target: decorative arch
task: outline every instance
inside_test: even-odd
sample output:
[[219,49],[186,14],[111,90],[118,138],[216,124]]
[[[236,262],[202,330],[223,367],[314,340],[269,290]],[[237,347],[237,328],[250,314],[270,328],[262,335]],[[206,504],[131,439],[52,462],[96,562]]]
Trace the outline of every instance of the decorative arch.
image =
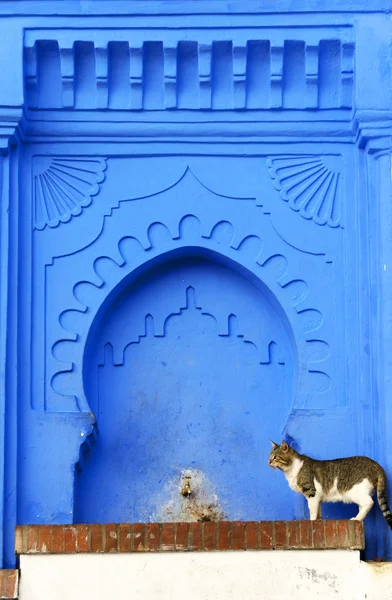
[[51,380],[51,389],[56,398],[57,411],[59,395],[63,398],[64,410],[90,411],[90,407],[85,394],[82,370],[75,365],[82,365],[89,333],[94,330],[96,318],[100,310],[118,294],[129,279],[136,276],[158,262],[165,261],[169,255],[208,254],[253,278],[255,282],[266,287],[281,313],[285,315],[287,325],[291,330],[297,356],[296,397],[294,403],[301,405],[301,391],[306,390],[308,395],[322,395],[330,389],[330,378],[327,367],[330,350],[329,343],[322,338],[321,329],[324,322],[322,313],[314,308],[308,284],[294,273],[285,256],[268,251],[259,236],[249,235],[235,242],[234,225],[228,221],[218,221],[207,234],[202,235],[202,223],[195,215],[189,214],[181,218],[174,233],[163,221],[149,224],[144,244],[134,236],[121,237],[114,248],[104,256],[99,256],[94,260],[89,273],[82,279],[78,279],[73,286],[75,308],[63,310],[58,317],[63,333],[62,337],[56,340],[52,347],[55,370]]
[[[220,514],[230,518],[255,518],[266,484],[278,485],[266,461],[258,468],[261,453],[268,450],[264,438],[281,428],[292,404],[296,358],[290,327],[265,286],[257,286],[245,276],[210,253],[199,254],[194,248],[191,254],[165,256],[165,262],[128,279],[124,288],[107,302],[95,319],[96,326],[89,335],[84,358],[84,380],[86,396],[97,420],[97,435],[93,452],[85,457],[83,471],[78,470],[75,482],[75,518],[82,522],[158,520],[179,520],[184,506],[172,507],[166,491],[184,469],[194,469],[216,486]],[[238,468],[241,472],[237,484],[232,481]],[[192,481],[199,477],[194,471]]]

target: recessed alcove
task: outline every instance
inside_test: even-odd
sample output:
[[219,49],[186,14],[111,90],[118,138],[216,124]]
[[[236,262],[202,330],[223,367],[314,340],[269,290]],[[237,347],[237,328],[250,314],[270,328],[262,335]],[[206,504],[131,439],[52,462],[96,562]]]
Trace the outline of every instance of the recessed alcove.
[[[196,520],[204,517],[233,519],[293,518],[294,497],[282,496],[280,477],[267,466],[269,437],[279,436],[292,406],[295,381],[296,350],[288,320],[272,292],[259,280],[245,269],[215,253],[189,248],[175,254],[165,254],[142,270],[131,274],[107,297],[92,326],[84,354],[83,377],[86,396],[97,420],[95,443],[76,472],[74,522],[132,522]],[[191,475],[191,485],[198,496],[200,513],[187,511],[187,500],[180,495],[185,474]]]

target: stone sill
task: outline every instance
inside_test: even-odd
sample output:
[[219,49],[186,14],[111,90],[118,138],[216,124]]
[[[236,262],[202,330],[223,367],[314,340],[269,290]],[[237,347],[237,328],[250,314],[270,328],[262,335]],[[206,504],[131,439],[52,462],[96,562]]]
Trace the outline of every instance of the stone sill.
[[0,569],[0,598],[9,600],[18,598],[19,572],[15,569]]
[[29,554],[121,553],[138,552],[209,551],[245,550],[311,550],[334,549],[363,550],[365,544],[363,523],[358,521],[336,520],[320,520],[316,521],[266,521],[252,522],[234,521],[179,523],[94,524],[62,525],[28,525],[16,527],[15,544],[16,555]]

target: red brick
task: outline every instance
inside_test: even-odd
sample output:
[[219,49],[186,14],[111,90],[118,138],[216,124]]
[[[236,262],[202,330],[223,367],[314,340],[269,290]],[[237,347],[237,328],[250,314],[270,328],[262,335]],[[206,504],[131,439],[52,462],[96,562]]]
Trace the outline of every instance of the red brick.
[[259,522],[248,522],[245,524],[246,540],[246,550],[254,550],[259,549],[260,545],[260,541]]
[[288,539],[288,547],[291,548],[299,548],[300,546],[300,534],[299,521],[290,521],[287,523]]
[[338,547],[337,528],[337,524],[335,520],[325,520],[324,523],[325,538],[326,544],[326,548],[333,549]]
[[47,525],[41,525],[39,535],[39,553],[50,553],[52,548],[52,527]]
[[275,524],[275,548],[279,549],[286,548],[287,548],[288,541],[287,530],[287,522],[285,521],[277,521]]
[[273,548],[273,542],[274,544],[273,535],[274,531],[273,530],[274,523],[269,521],[260,521],[260,548],[264,550]]
[[174,523],[162,523],[162,543],[161,547],[163,551],[171,551],[175,550],[174,535]]
[[63,526],[59,525],[57,525],[52,527],[52,533],[51,552],[54,553],[63,553],[64,551],[64,530]]
[[2,569],[0,571],[0,598],[6,598],[5,591],[6,593],[7,580],[8,574],[8,570]]
[[127,524],[119,524],[119,552],[129,552],[133,550],[133,531],[131,531],[132,526]]
[[232,523],[228,521],[219,521],[218,524],[218,550],[231,550],[231,539]]
[[104,548],[103,547],[103,538],[102,525],[98,524],[89,524],[90,534],[90,544],[91,552],[103,552]]
[[106,552],[116,552],[117,550],[118,537],[116,524],[104,524],[105,542],[105,548],[104,548]]
[[357,549],[364,549],[365,547],[364,529],[363,522],[357,521],[351,521],[354,527],[354,540],[353,547]]
[[345,521],[339,520],[341,521],[337,521],[337,547],[340,548],[349,548],[350,546],[349,527],[348,528],[349,521]]
[[317,520],[312,522],[312,529],[313,543],[313,547],[317,549],[325,549],[325,543],[324,520]]
[[245,550],[245,526],[244,522],[236,521],[232,523],[232,550]]
[[39,551],[39,526],[35,525],[31,525],[26,527],[27,537],[27,552],[32,553],[40,552]]
[[15,552],[20,555],[25,552],[38,553],[112,552],[194,550],[249,550],[281,548],[349,548],[362,549],[364,545],[364,537],[363,524],[356,521],[319,521],[238,522],[174,523],[127,524],[61,525],[42,525],[18,526],[15,531]]
[[312,537],[311,522],[307,520],[305,521],[299,521],[300,539],[300,546],[302,549],[311,548],[313,547],[312,541]]
[[349,548],[354,548],[355,546],[355,525],[354,527],[355,522],[354,520],[350,520],[347,522],[348,528],[348,534],[349,544]]
[[88,525],[84,524],[79,524],[81,525],[77,525],[77,551],[81,553],[88,552],[90,551],[89,528]]
[[147,533],[148,547],[149,551],[159,551],[161,547],[161,543],[160,539],[161,535],[160,530],[160,525],[157,523],[149,523],[147,526]]
[[176,528],[176,537],[175,542],[176,550],[187,550],[188,548],[188,523],[180,522],[182,523],[177,523]]
[[19,526],[17,526],[15,530],[15,554],[22,554],[25,549],[24,550],[23,543],[23,527]]
[[197,522],[193,522],[189,524],[189,550],[201,550],[202,548],[201,525],[201,523]]
[[64,527],[64,552],[67,553],[76,553],[77,549],[77,532],[75,527],[70,526],[68,527]]
[[205,522],[204,525],[204,541],[203,546],[204,550],[217,550],[217,522]]
[[146,530],[145,524],[141,523],[135,523],[133,526],[133,530],[134,550],[137,551],[145,551],[146,547],[146,542],[145,538]]
[[1,598],[14,599],[18,598],[18,571],[13,569],[5,569],[0,571],[0,591],[2,591]]

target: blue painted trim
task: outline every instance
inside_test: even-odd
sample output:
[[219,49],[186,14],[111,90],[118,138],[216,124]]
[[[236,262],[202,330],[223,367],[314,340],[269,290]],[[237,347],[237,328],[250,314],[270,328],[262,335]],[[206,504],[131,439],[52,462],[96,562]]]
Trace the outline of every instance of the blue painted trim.
[[223,14],[227,13],[242,14],[284,14],[341,13],[345,14],[356,13],[391,13],[391,8],[389,0],[353,0],[349,2],[338,0],[332,0],[326,5],[324,0],[316,0],[309,5],[309,0],[253,0],[156,0],[133,0],[131,5],[128,0],[97,0],[80,2],[79,0],[25,0],[2,0],[0,13],[12,15],[53,15],[53,13],[66,16],[85,15],[91,15],[136,14],[149,16],[167,14]]

